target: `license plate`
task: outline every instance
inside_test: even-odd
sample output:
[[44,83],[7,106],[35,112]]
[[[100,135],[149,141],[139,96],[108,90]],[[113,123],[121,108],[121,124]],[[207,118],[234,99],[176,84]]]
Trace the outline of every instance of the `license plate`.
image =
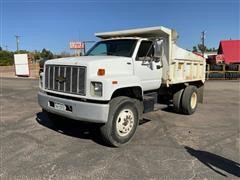
[[58,110],[65,111],[66,110],[66,106],[64,104],[60,103],[54,103],[54,108]]

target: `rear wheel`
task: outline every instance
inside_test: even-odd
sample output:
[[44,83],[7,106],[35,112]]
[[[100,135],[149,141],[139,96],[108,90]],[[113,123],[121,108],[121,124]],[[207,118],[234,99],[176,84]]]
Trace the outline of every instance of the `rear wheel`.
[[197,88],[194,86],[190,86],[192,85],[188,86],[184,89],[184,91],[182,97],[182,109],[184,114],[190,115],[194,113],[197,107],[198,97],[197,92]]
[[182,101],[181,103],[182,99],[182,96],[184,89],[182,89],[178,90],[178,91],[174,93],[173,98],[173,108],[176,113],[182,113],[182,103],[181,105]]
[[118,147],[127,143],[130,141],[135,133],[137,127],[139,122],[139,118],[137,108],[138,100],[126,97],[120,96],[122,97],[117,97],[112,100],[111,99],[109,113],[108,122],[102,126],[100,128],[101,133],[105,141],[108,144],[112,146]]

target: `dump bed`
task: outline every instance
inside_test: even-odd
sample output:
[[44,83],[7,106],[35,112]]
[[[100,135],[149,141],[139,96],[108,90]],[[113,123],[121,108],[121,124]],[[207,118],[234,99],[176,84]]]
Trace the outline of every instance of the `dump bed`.
[[201,56],[181,48],[176,45],[176,40],[177,42],[178,35],[176,31],[162,26],[153,27],[127,30],[109,32],[97,33],[95,35],[100,38],[104,39],[120,37],[130,37],[153,38],[165,38],[165,45],[164,56],[162,56],[163,67],[162,82],[168,86],[173,84],[196,81],[200,81],[205,82],[205,59]]

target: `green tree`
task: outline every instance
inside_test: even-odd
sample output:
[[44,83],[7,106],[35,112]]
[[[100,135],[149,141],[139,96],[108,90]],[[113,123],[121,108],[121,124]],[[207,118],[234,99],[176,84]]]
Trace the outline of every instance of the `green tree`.
[[41,52],[36,50],[33,52],[34,58],[36,60],[42,59],[41,58]]
[[4,66],[13,65],[14,59],[14,53],[12,52],[7,51],[3,50],[1,50],[0,53],[0,66]]
[[206,52],[207,48],[207,47],[201,44],[198,44],[198,48],[200,52]]
[[0,51],[2,51],[2,47],[0,45]]
[[18,54],[16,53],[21,54],[28,54],[30,52],[26,50],[18,50],[20,51],[14,53]]
[[40,55],[42,57],[40,58],[47,59],[53,59],[54,56],[52,52],[51,51],[44,48],[43,48]]
[[198,52],[198,50],[196,46],[193,46],[193,48],[192,52]]
[[211,48],[206,48],[208,47],[201,45],[203,44],[198,44],[197,46],[193,46],[193,48],[192,52],[204,52],[202,51],[207,52],[215,52],[218,50],[214,48],[215,47]]
[[216,49],[213,47],[214,48],[210,48],[208,49],[207,47],[206,51],[209,52],[216,52],[218,50]]

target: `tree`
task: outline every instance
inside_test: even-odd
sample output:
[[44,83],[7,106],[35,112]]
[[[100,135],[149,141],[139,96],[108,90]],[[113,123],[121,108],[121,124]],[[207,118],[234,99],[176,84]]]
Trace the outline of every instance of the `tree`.
[[198,50],[196,46],[193,46],[193,48],[192,52],[198,52]]
[[47,59],[53,59],[54,56],[52,52],[44,48],[43,48],[40,55],[42,57],[40,58]]
[[8,51],[2,50],[0,52],[0,66],[4,66],[13,65],[14,59],[14,53]]
[[201,44],[198,44],[198,48],[200,52],[206,52],[207,48],[207,47]]
[[2,51],[2,47],[0,45],[0,51]]
[[41,57],[41,52],[36,50],[32,53],[34,54],[34,58],[36,61],[40,59]]
[[207,52],[215,52],[218,50],[214,48],[215,47],[211,48],[206,48],[208,47],[201,45],[203,44],[198,44],[197,46],[193,46],[193,48],[192,52],[204,52],[202,51]]
[[17,52],[14,53],[24,54],[28,54],[29,52],[26,50],[20,50]]
[[216,50],[213,46],[213,48],[206,49],[207,52],[217,52],[217,48]]

